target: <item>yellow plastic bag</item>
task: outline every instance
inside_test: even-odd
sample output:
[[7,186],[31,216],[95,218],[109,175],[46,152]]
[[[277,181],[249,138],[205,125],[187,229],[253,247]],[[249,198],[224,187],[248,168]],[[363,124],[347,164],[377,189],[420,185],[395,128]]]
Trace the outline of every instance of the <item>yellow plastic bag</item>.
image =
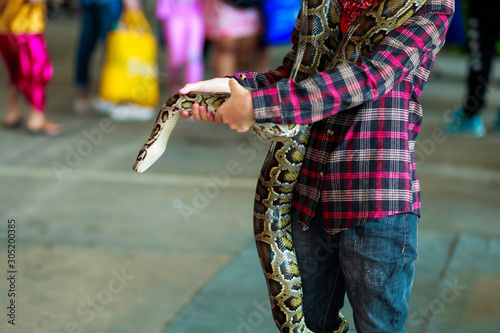
[[159,94],[158,77],[158,69],[156,57],[156,40],[146,19],[140,10],[125,10],[121,17],[118,28],[107,35],[105,56],[100,85],[100,98],[116,103],[125,103],[129,102],[148,107],[156,106]]

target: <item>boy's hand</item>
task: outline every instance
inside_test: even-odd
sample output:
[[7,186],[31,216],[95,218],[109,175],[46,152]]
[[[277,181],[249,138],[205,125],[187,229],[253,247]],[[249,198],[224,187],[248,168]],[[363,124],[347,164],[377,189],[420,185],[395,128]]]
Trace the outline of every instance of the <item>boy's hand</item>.
[[193,83],[187,84],[178,91],[181,94],[186,94],[192,91],[196,91],[212,93],[222,92],[226,93],[230,93],[231,91],[229,87],[229,78],[213,78],[213,79],[201,81]]
[[[214,121],[219,125],[223,123],[229,126],[230,128],[239,132],[246,132],[255,122],[255,118],[251,93],[240,85],[236,80],[227,78],[217,78],[209,80],[202,81],[186,85],[178,91],[181,94],[186,94],[192,91],[209,92],[226,92],[231,93],[231,97],[218,109],[215,118],[209,113],[206,112],[206,108],[197,104],[193,104],[192,113],[194,120],[208,122]],[[181,115],[186,119],[190,116],[188,111],[184,110]]]
[[248,131],[255,122],[255,117],[251,92],[243,87],[234,79],[230,79],[229,84],[231,96],[225,103],[220,106],[215,116],[215,122],[219,125],[223,123],[240,133]]
[[[210,80],[200,81],[195,83],[187,84],[178,91],[181,94],[186,94],[192,91],[206,92],[211,93],[221,92],[230,93],[231,91],[229,87],[229,78],[215,78]],[[197,104],[194,104],[192,110],[193,119],[197,121],[212,122],[214,121],[214,117],[209,113],[207,113],[205,107],[201,107]],[[184,118],[188,118],[191,116],[187,110],[182,111],[182,115]]]

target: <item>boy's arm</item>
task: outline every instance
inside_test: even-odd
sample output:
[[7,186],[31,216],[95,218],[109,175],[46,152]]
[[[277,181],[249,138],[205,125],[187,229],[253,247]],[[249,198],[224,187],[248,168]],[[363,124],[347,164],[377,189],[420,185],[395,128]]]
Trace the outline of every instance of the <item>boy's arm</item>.
[[321,120],[349,108],[373,101],[384,95],[422,64],[429,60],[433,60],[444,43],[447,29],[453,15],[454,5],[454,0],[428,0],[426,4],[412,17],[400,27],[389,33],[374,51],[360,58],[354,63],[347,62],[327,71],[316,74],[309,78],[299,82],[284,78],[270,82],[278,76],[265,74],[269,81],[263,82],[258,76],[256,80],[259,89],[251,92],[257,122],[262,122],[306,124]]
[[[216,120],[211,114],[207,113],[205,108],[196,104],[193,105],[191,112],[185,110],[181,113],[185,119],[192,115],[195,120],[209,122],[215,120],[217,124],[221,124],[222,120],[221,114],[225,113],[223,109],[235,109],[245,113],[245,115],[251,117],[251,122],[255,122],[251,96],[248,92],[271,84],[284,78],[288,78],[294,62],[297,47],[298,37],[298,33],[297,28],[300,23],[298,18],[291,34],[292,48],[287,54],[283,61],[283,65],[269,72],[263,74],[254,72],[236,72],[235,78],[244,89],[248,96],[234,103],[236,108],[228,107],[235,99],[235,95],[230,86],[230,77],[218,78],[187,84],[179,90],[179,93],[186,94],[192,91],[213,92],[222,92],[231,93],[231,98],[218,109]],[[244,109],[240,106],[241,101],[250,106]],[[235,118],[246,118],[241,116],[241,114],[237,114]],[[225,119],[227,123],[227,118],[232,118],[231,115]],[[232,124],[230,128],[236,128]],[[243,95],[243,90],[239,92]]]

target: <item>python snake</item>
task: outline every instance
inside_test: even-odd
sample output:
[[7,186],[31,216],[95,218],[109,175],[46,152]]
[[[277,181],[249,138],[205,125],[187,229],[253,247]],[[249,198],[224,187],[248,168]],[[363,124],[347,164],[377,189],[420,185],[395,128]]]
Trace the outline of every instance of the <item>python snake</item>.
[[[254,124],[253,131],[262,138],[273,141],[259,176],[256,191],[254,209],[254,230],[257,249],[268,287],[274,321],[282,333],[313,333],[306,326],[302,303],[302,289],[299,268],[294,248],[291,230],[291,209],[293,189],[299,176],[309,137],[310,125],[294,125]],[[298,42],[295,52],[295,61],[289,78],[299,81],[322,71],[330,69],[344,62],[355,62],[360,56],[373,50],[389,32],[400,26],[420,8],[427,0],[380,0],[359,16],[343,35],[339,33],[342,8],[337,0],[303,0],[298,22]],[[164,152],[170,135],[180,115],[181,110],[191,110],[194,102],[204,106],[213,116],[220,105],[231,96],[225,93],[216,94],[192,92],[186,95],[175,94],[166,101],[159,113],[150,136],[139,153],[133,168],[136,172],[141,173],[150,167]],[[348,323],[339,312],[338,327],[333,333],[339,333],[348,331]]]

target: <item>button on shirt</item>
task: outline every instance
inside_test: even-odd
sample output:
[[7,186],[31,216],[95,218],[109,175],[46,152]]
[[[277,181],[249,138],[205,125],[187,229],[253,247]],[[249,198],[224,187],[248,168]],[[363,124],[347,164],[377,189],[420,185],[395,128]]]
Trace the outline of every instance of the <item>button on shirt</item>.
[[267,73],[236,73],[236,79],[252,92],[256,121],[260,123],[299,124],[312,124],[311,134],[300,176],[294,190],[293,213],[307,227],[317,208],[321,211],[328,232],[333,233],[362,224],[367,220],[405,212],[420,214],[420,189],[415,168],[414,146],[422,121],[422,110],[419,99],[435,58],[445,41],[445,37],[454,9],[454,0],[427,0],[423,7],[400,27],[390,32],[372,52],[360,57],[355,63],[345,62],[333,68],[314,75],[299,82],[289,79],[296,52],[299,25],[293,30],[291,38],[293,46],[280,67]]

